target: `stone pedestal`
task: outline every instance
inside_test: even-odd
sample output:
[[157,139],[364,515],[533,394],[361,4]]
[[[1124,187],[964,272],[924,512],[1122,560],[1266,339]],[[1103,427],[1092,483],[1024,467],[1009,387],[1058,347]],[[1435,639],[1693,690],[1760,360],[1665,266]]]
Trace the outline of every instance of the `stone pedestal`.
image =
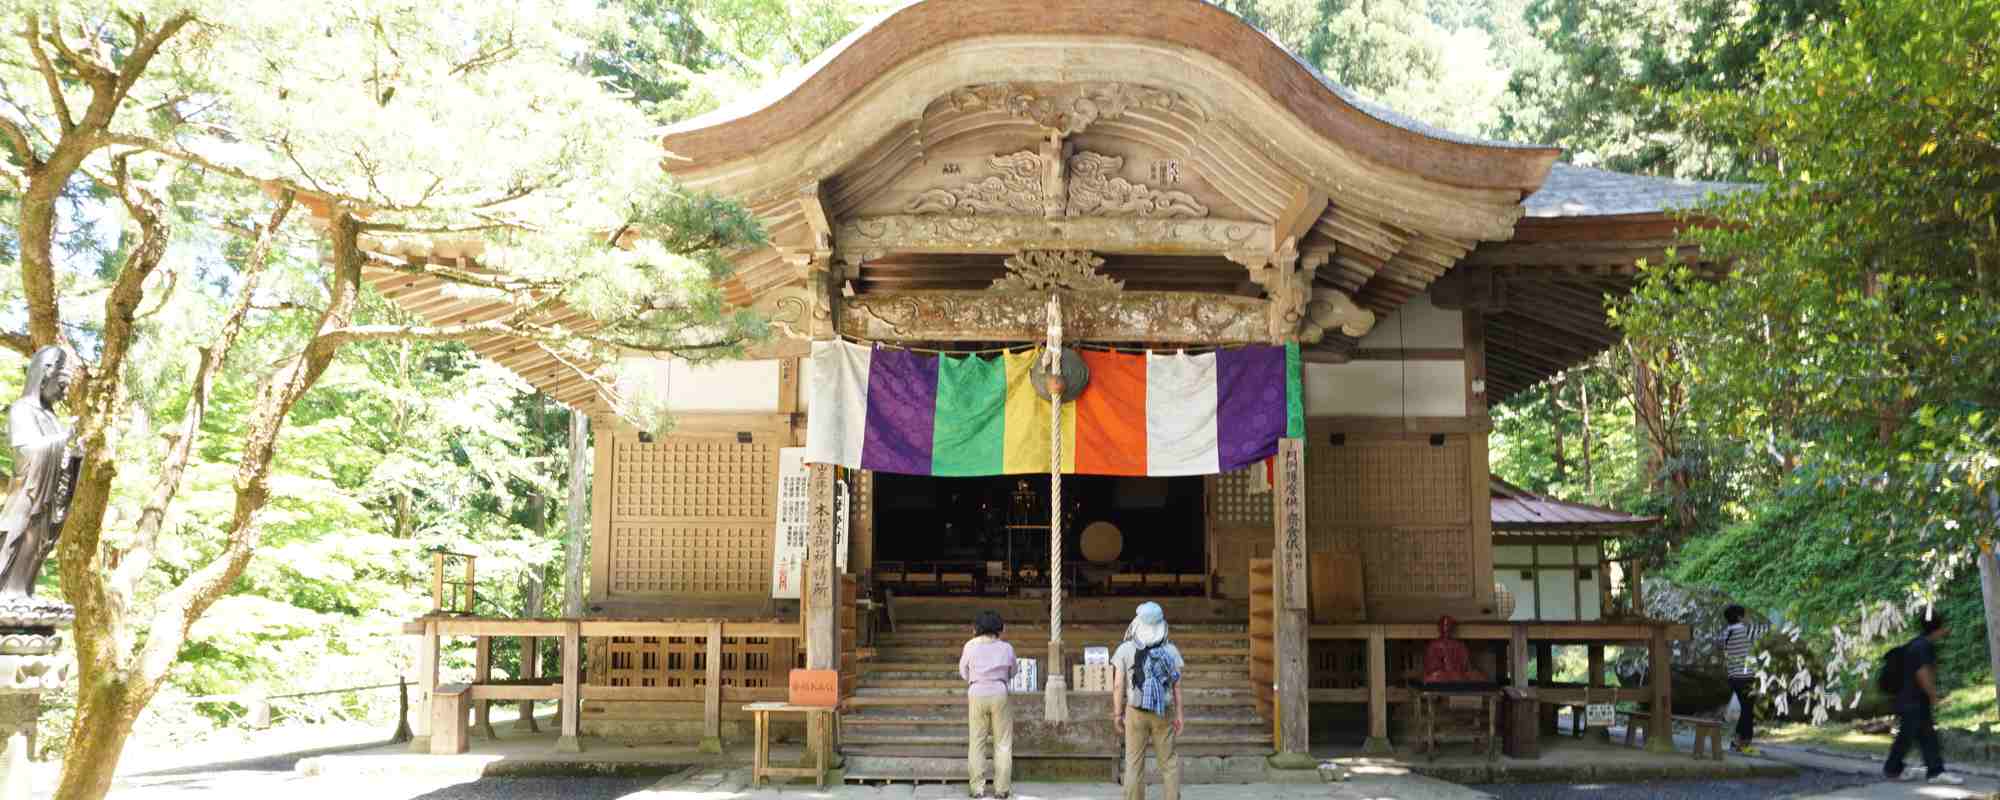
[[0,737],[4,737],[4,756],[0,756],[0,800],[29,800],[32,793],[30,770],[39,718],[41,693],[66,685],[71,665],[68,659],[58,655],[61,644],[60,629],[68,628],[74,620],[74,610],[58,602],[28,597],[0,600]]

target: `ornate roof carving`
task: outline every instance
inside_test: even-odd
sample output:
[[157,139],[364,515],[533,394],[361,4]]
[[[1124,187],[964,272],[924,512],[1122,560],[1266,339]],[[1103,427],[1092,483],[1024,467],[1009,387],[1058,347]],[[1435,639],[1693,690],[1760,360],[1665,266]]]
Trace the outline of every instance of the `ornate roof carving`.
[[[1006,214],[1081,217],[1200,218],[1208,215],[1208,209],[1187,192],[1158,190],[1117,176],[1124,163],[1123,158],[1082,150],[1067,157],[1064,170],[1050,170],[1051,156],[1025,149],[1015,153],[991,156],[988,163],[994,174],[970,181],[955,189],[938,188],[922,192],[910,201],[905,211],[914,214]],[[1066,184],[1066,191],[1050,193],[1050,179]],[[1050,200],[1051,196],[1064,198],[1060,206]]]
[[950,95],[952,108],[958,111],[1003,109],[1015,117],[1030,120],[1045,128],[1065,136],[1080,134],[1099,119],[1118,119],[1134,108],[1150,108],[1165,111],[1179,111],[1205,121],[1207,113],[1178,93],[1167,90],[1118,82],[1065,85],[1050,94],[1026,84],[999,83],[965,87]]
[[1003,261],[1009,275],[993,282],[991,289],[1022,291],[1049,291],[1058,289],[1118,291],[1124,284],[1097,271],[1106,261],[1088,250],[1030,250],[1021,252]]

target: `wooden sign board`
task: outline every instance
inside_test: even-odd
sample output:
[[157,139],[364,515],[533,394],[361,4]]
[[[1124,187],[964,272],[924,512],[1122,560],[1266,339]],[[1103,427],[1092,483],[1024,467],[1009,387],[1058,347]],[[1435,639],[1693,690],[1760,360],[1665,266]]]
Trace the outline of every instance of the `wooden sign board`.
[[1308,582],[1309,569],[1305,526],[1303,441],[1295,439],[1284,439],[1279,442],[1276,463],[1278,496],[1276,502],[1277,543],[1274,558],[1282,576],[1277,582],[1282,595],[1280,606],[1286,610],[1309,611]]
[[834,670],[794,669],[789,672],[788,689],[788,702],[793,706],[833,707],[839,704],[839,673]]
[[1590,703],[1585,706],[1585,728],[1609,728],[1613,723],[1615,714],[1613,704],[1607,703]]

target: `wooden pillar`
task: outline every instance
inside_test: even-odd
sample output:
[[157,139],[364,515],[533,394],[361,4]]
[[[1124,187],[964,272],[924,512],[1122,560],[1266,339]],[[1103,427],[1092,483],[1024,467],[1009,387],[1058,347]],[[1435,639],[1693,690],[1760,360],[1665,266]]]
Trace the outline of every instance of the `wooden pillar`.
[[1370,627],[1367,643],[1367,662],[1369,695],[1368,706],[1369,735],[1363,746],[1363,752],[1372,754],[1389,753],[1393,751],[1388,735],[1386,635],[1384,626],[1375,625]]
[[723,626],[720,621],[710,621],[705,644],[704,735],[699,747],[702,753],[720,754],[723,750],[720,733],[722,677],[721,673]]
[[1304,441],[1286,438],[1279,442],[1273,492],[1275,537],[1273,561],[1275,586],[1274,656],[1276,673],[1280,755],[1309,755],[1308,628],[1308,581],[1304,473]]
[[1510,680],[1512,687],[1516,689],[1525,690],[1529,687],[1528,677],[1528,642],[1525,624],[1516,622],[1510,625],[1511,633],[1508,655]]
[[[834,466],[826,464],[808,464],[809,528],[802,586],[802,613],[806,642],[807,669],[838,671],[840,665],[838,634],[838,578],[835,544],[834,493],[835,487]],[[808,724],[808,748],[811,753],[823,753],[828,743],[819,726]]]
[[440,646],[435,621],[426,620],[421,623],[424,632],[418,637],[418,651],[411,706],[414,711],[412,715],[413,735],[409,744],[411,752],[430,753],[432,701],[438,682],[438,670]]
[[[475,672],[473,680],[474,685],[491,681],[492,655],[492,638],[488,636],[477,636],[475,640]],[[476,730],[489,739],[498,739],[491,725],[490,701],[476,700],[473,703]]]
[[1649,652],[1650,664],[1648,683],[1651,690],[1651,721],[1645,746],[1648,751],[1666,753],[1674,752],[1672,729],[1671,686],[1672,680],[1670,650],[1665,623],[1652,623]]
[[[531,682],[540,676],[540,652],[539,637],[527,636],[520,639],[520,663],[519,676],[522,680]],[[515,731],[540,732],[534,714],[534,700],[524,700],[519,703],[519,717],[514,726]]]
[[560,712],[561,732],[556,744],[556,749],[561,752],[582,752],[579,735],[580,721],[581,653],[580,621],[570,618],[565,624],[561,647],[561,707]]
[[[1556,667],[1554,646],[1547,641],[1534,645],[1538,677],[1537,685],[1551,688],[1555,687]],[[1543,732],[1552,734],[1557,732],[1559,726],[1557,708],[1553,703],[1538,703],[1540,722]]]
[[836,598],[838,580],[836,572],[834,502],[834,466],[826,464],[809,464],[808,468],[809,528],[802,584],[808,596],[803,607],[808,669],[838,669],[837,615],[838,605]]
[[[1586,685],[1592,689],[1605,688],[1607,684],[1605,670],[1605,645],[1593,643],[1587,646],[1588,673]],[[1608,727],[1595,730],[1596,736],[1601,740],[1607,740],[1609,735]],[[1598,700],[1593,696],[1594,702],[1612,702],[1609,698]],[[1584,730],[1579,726],[1578,731]]]

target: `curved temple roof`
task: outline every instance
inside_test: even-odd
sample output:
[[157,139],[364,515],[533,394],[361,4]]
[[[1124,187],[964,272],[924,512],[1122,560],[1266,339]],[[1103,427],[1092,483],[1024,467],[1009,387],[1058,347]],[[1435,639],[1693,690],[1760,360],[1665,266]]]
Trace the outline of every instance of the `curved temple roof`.
[[[880,15],[791,76],[722,109],[662,131],[662,167],[685,185],[744,201],[765,226],[773,246],[737,255],[726,289],[731,303],[770,312],[807,281],[807,263],[846,259],[846,277],[857,291],[984,287],[1015,240],[968,240],[870,252],[869,227],[947,218],[954,225],[977,222],[970,216],[928,217],[910,200],[961,185],[999,157],[1048,159],[1060,131],[1143,195],[1152,186],[1191,203],[1190,230],[1257,230],[1255,244],[1277,257],[1283,241],[1318,259],[1314,288],[1336,290],[1381,319],[1446,277],[1490,287],[1483,316],[1488,402],[1505,399],[1617,342],[1602,301],[1630,290],[1639,259],[1701,261],[1675,212],[1748,186],[1634,176],[1560,163],[1555,147],[1490,141],[1446,131],[1382,107],[1333,82],[1234,14],[1200,0],[920,0]],[[1187,249],[1187,238],[1118,243],[1105,238],[1106,272],[1180,291],[1261,296],[1240,250]],[[468,296],[423,266],[436,261],[474,269],[481,254],[407,242],[370,248],[387,267],[370,269],[369,281],[406,310],[434,319],[483,319],[512,313],[506,303]],[[535,344],[495,338],[473,346],[574,407],[596,406],[604,389],[593,368]],[[1013,102],[1105,103],[1105,91],[1127,106],[1076,125],[1022,112]],[[1045,207],[1034,201],[991,219],[997,225],[1041,223]],[[1127,221],[1069,216],[1068,230],[1110,231]],[[1339,360],[1357,339],[1330,337],[1314,357]],[[568,308],[549,312],[569,324],[589,324]],[[1175,158],[1171,179],[1145,172]]]
[[[793,76],[730,106],[665,130],[662,140],[670,173],[696,173],[756,155],[791,138],[807,135],[850,99],[929,53],[972,45],[1032,39],[1057,45],[1047,51],[1051,60],[1033,64],[990,62],[970,70],[981,74],[960,84],[1012,80],[1074,80],[1094,62],[1117,58],[1113,51],[1162,46],[1229,70],[1326,140],[1342,143],[1375,162],[1451,186],[1533,192],[1560,151],[1554,147],[1487,141],[1438,129],[1361,99],[1352,91],[1330,81],[1260,31],[1224,9],[1198,0],[928,0],[910,3],[869,22]],[[1206,78],[1188,67],[1182,76],[1159,74],[1159,79]]]

